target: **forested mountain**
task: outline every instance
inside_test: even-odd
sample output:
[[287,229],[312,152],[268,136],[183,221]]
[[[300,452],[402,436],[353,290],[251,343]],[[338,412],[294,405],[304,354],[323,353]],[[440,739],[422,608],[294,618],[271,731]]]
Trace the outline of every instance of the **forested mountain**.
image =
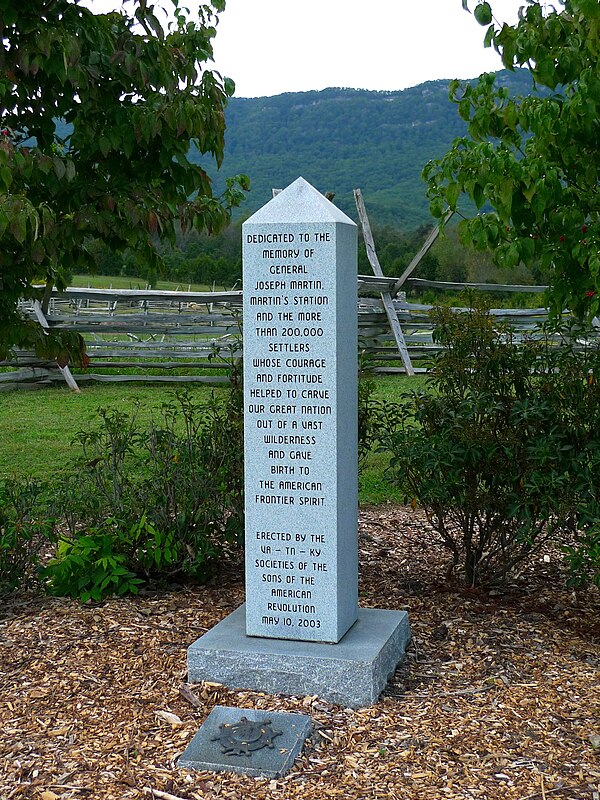
[[[419,174],[428,160],[443,156],[454,138],[464,134],[466,127],[458,114],[457,106],[448,100],[448,80],[438,80],[396,92],[383,92],[349,89],[330,89],[257,98],[232,98],[227,109],[226,155],[220,172],[213,175],[216,189],[221,191],[225,176],[246,172],[251,180],[252,190],[244,205],[243,214],[251,213],[270,199],[272,187],[283,188],[301,175],[320,190],[335,192],[335,203],[355,219],[352,190],[360,186],[372,221],[408,230],[430,220],[424,185]],[[514,95],[531,93],[532,88],[530,73],[526,70],[498,72],[498,79]]]
[[[377,92],[349,89],[332,89],[259,98],[233,98],[227,109],[226,159],[218,174],[209,162],[204,166],[213,175],[216,192],[222,190],[225,177],[244,172],[250,176],[252,189],[233,222],[221,235],[211,237],[191,231],[179,235],[175,247],[163,243],[158,246],[163,259],[162,277],[177,281],[234,286],[241,280],[241,220],[272,198],[272,187],[283,188],[301,175],[322,191],[335,192],[335,203],[353,218],[357,218],[352,189],[361,187],[374,232],[380,261],[386,275],[399,275],[418,250],[434,220],[430,217],[421,171],[429,159],[443,156],[454,138],[465,133],[466,126],[448,97],[448,81],[435,81],[398,92]],[[419,276],[437,280],[544,283],[544,276],[516,268],[509,276],[497,271],[488,254],[467,251],[458,244],[454,231],[434,246],[419,268]],[[158,277],[131,252],[120,255],[98,240],[88,245],[96,254],[96,271],[104,274],[140,277],[152,284]],[[498,80],[515,95],[533,91],[529,71],[498,72]],[[359,252],[359,272],[371,272],[362,246]]]

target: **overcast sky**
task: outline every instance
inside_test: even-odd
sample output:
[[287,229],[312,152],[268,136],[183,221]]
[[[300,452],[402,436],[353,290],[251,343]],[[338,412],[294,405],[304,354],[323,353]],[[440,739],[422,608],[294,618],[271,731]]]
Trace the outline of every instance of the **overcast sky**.
[[[226,0],[226,9],[221,15],[214,44],[215,68],[236,82],[236,96],[252,97],[336,87],[361,88],[375,90],[400,90],[429,80],[474,77],[485,71],[502,69],[499,57],[493,50],[482,47],[485,29],[476,22],[473,15],[463,11],[460,0],[362,0]],[[497,22],[516,22],[519,7],[527,0],[489,0]],[[131,0],[79,0],[97,12],[117,9],[122,1],[131,14]],[[168,0],[148,0],[150,4],[166,9],[173,7]],[[200,0],[180,0],[180,6],[192,9]],[[470,0],[470,8],[474,7],[478,0]]]
[[[485,28],[479,26],[472,15],[462,10],[461,0],[354,0],[227,0],[214,44],[216,68],[236,82],[236,96],[251,97],[334,87],[346,87],[382,90],[397,90],[435,79],[475,77],[484,71],[502,69],[500,59],[494,51],[483,47]],[[527,0],[489,0],[498,21],[515,22],[519,8]]]

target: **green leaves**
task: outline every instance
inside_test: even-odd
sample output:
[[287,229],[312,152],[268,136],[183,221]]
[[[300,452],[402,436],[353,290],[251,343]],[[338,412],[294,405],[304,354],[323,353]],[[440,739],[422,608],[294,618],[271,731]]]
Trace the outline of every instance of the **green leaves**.
[[108,519],[106,524],[98,529],[93,529],[86,535],[81,535],[71,539],[64,538],[58,546],[56,555],[40,572],[41,579],[45,582],[50,593],[62,596],[69,596],[80,599],[83,603],[91,601],[98,602],[113,594],[137,593],[144,581],[127,568],[127,556],[123,549],[124,543],[114,520]]
[[455,182],[450,182],[447,187],[445,194],[449,209],[455,209],[459,196],[461,192],[461,187],[459,183]]
[[[51,593],[99,601],[113,594],[135,593],[147,578],[169,578],[183,573],[205,579],[218,559],[230,557],[233,547],[241,542],[243,531],[243,395],[237,386],[225,397],[202,403],[187,391],[178,392],[154,414],[151,423],[142,427],[134,411],[130,416],[116,409],[100,409],[96,426],[78,433],[76,439],[83,449],[80,468],[56,487],[55,514],[68,523],[53,558],[41,574]],[[0,548],[2,541],[2,508],[0,502]]]
[[30,479],[13,479],[0,482],[0,596],[18,587],[22,588],[33,580],[40,553],[53,539],[54,520],[48,507],[51,494],[50,487]]
[[[458,314],[447,308],[436,308],[432,313],[436,339],[443,347],[430,372],[430,391],[404,395],[394,417],[396,424],[384,426],[380,436],[392,456],[389,477],[420,502],[448,550],[452,562],[449,572],[458,566],[467,585],[479,585],[504,579],[516,563],[525,563],[543,542],[575,527],[589,534],[571,554],[571,566],[584,582],[599,574],[598,534],[600,475],[600,384],[590,377],[600,372],[600,347],[581,347],[581,331],[563,326],[523,341],[475,302],[468,313]],[[557,336],[563,347],[555,347]]]
[[[600,157],[597,145],[597,121],[600,117],[600,47],[598,43],[600,8],[583,0],[571,0],[568,15],[534,0],[522,9],[517,24],[487,29],[485,43],[497,47],[506,66],[528,65],[538,85],[547,87],[546,91],[526,97],[510,99],[492,75],[482,75],[477,84],[463,87],[455,81],[451,86],[450,96],[469,125],[469,136],[456,141],[448,154],[424,169],[432,213],[441,218],[445,205],[457,202],[457,185],[484,211],[478,221],[462,226],[463,239],[478,248],[490,248],[497,262],[511,267],[521,262],[551,272],[551,304],[553,313],[560,314],[567,305],[578,317],[595,315],[600,284],[595,261],[600,224],[598,196]],[[474,8],[477,21],[487,26],[491,20],[491,8],[485,1]],[[490,235],[500,222],[501,238]],[[581,225],[589,226],[589,234],[581,236]],[[487,201],[494,212],[485,211]]]
[[492,20],[492,11],[490,6],[488,2],[481,2],[475,7],[474,14],[475,18],[480,25],[485,26],[490,24]]
[[66,166],[62,159],[57,157],[53,157],[52,162],[53,160],[54,170],[56,175],[59,180],[62,180],[66,173]]
[[[0,100],[5,108],[0,139],[0,265],[5,281],[0,303],[0,352],[15,344],[38,343],[30,325],[25,325],[16,310],[20,295],[31,296],[33,282],[54,280],[58,263],[67,270],[89,259],[84,244],[89,237],[107,240],[115,250],[131,247],[148,262],[157,260],[151,233],[173,239],[179,223],[217,231],[229,221],[231,208],[240,202],[244,191],[239,180],[222,198],[214,197],[205,171],[185,158],[193,139],[202,154],[220,163],[224,153],[225,105],[235,84],[203,68],[211,58],[217,11],[225,5],[221,1],[199,7],[200,23],[192,22],[183,6],[177,8],[177,21],[165,30],[151,3],[136,3],[118,13],[94,14],[77,0],[30,0],[15,14],[3,11],[4,60],[0,85]],[[40,218],[43,222],[43,241],[39,243]]]

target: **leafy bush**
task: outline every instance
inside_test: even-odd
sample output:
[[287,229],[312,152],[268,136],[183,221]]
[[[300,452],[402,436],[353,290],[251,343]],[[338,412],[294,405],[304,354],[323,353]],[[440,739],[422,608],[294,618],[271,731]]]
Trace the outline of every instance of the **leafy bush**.
[[378,440],[378,424],[382,410],[382,403],[375,398],[376,383],[372,378],[367,376],[361,370],[358,386],[358,456],[359,468],[363,465]]
[[557,347],[553,336],[518,341],[514,332],[495,321],[482,306],[462,315],[440,308],[432,312],[436,338],[444,346],[430,373],[428,390],[404,395],[396,418],[403,421],[387,435],[386,444],[392,453],[391,478],[405,489],[407,499],[420,502],[451,556],[449,575],[459,564],[467,585],[488,584],[502,580],[519,564],[527,560],[545,541],[563,531],[575,532],[599,517],[600,479],[596,455],[600,445],[600,387],[594,376],[600,374],[599,348],[587,346],[571,332],[563,337],[562,347]]
[[400,410],[398,404],[378,399],[376,395],[376,389],[377,385],[370,370],[377,364],[363,353],[360,360],[358,391],[358,459],[359,473],[365,465],[370,454],[379,449],[382,439],[391,431],[397,429],[399,423],[398,414]]
[[84,532],[76,531],[74,535],[62,537],[58,543],[55,555],[39,573],[52,594],[77,598],[85,602],[89,600],[97,602],[112,594],[136,593],[148,577],[160,574],[177,562],[178,552],[172,532],[164,534],[148,521],[146,515],[142,514],[141,518],[128,529],[116,519],[108,518],[97,527],[89,528]]
[[145,579],[170,577],[182,573],[201,579],[208,575],[216,564],[243,540],[243,409],[241,389],[235,383],[226,398],[200,402],[187,390],[176,392],[170,402],[163,404],[145,430],[139,422],[136,407],[128,415],[116,409],[99,410],[100,426],[76,436],[84,452],[78,475],[67,478],[55,497],[56,513],[66,522],[66,532],[44,574],[52,592],[96,600],[109,594],[133,591]]
[[[82,446],[83,460],[81,464],[83,483],[81,487],[84,493],[80,498],[81,507],[77,504],[75,510],[83,512],[88,521],[97,522],[108,516],[120,519],[130,516],[133,497],[133,475],[132,468],[138,457],[138,447],[144,440],[143,433],[139,426],[138,418],[139,404],[135,402],[129,415],[117,409],[98,409],[101,422],[98,428],[77,433],[74,440]],[[69,512],[69,497],[65,497],[67,501],[65,512]]]
[[48,514],[45,485],[32,479],[5,481],[0,483],[0,595],[27,584],[36,576],[35,570],[41,548],[52,539],[54,526],[53,521]]
[[71,539],[63,538],[58,544],[55,556],[41,571],[41,576],[45,580],[52,594],[77,598],[84,602],[91,600],[99,601],[112,594],[136,593],[143,582],[128,567],[128,539],[114,522],[110,518],[102,529],[92,529],[85,534],[78,535]]
[[147,517],[157,529],[171,534],[179,555],[179,564],[190,575],[201,577],[212,563],[223,555],[229,545],[242,544],[243,537],[243,410],[241,389],[233,388],[224,403],[214,398],[205,403],[197,403],[188,392],[177,392],[173,402],[163,405],[160,423],[151,423],[144,446],[151,468],[136,488],[139,507],[146,509]]

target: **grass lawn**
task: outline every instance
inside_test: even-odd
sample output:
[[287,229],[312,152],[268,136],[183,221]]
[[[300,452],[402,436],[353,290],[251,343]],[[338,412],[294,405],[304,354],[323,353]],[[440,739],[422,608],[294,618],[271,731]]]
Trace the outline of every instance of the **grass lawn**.
[[[115,289],[146,289],[148,283],[143,279],[130,276],[115,276],[93,275],[74,275],[70,285],[74,287],[106,289],[110,288]],[[205,284],[192,284],[169,281],[161,281],[159,280],[154,288],[157,290],[163,290],[203,292],[213,291],[213,289],[218,291],[224,288],[220,286],[209,286]]]
[[[90,384],[84,386],[80,394],[73,393],[68,388],[56,387],[28,392],[18,391],[0,393],[0,477],[30,474],[39,478],[50,477],[59,470],[72,467],[79,454],[79,446],[71,443],[76,432],[90,428],[98,418],[97,409],[103,407],[113,407],[126,411],[132,409],[136,400],[140,402],[139,419],[150,418],[153,409],[169,399],[174,389],[160,385],[116,384]],[[201,385],[193,385],[190,390],[208,398],[212,388]]]
[[[174,387],[162,385],[116,384],[86,384],[79,395],[61,386],[29,392],[19,391],[0,393],[0,478],[30,475],[40,478],[50,478],[58,472],[72,469],[80,453],[79,444],[71,444],[75,434],[94,426],[99,407],[115,407],[126,411],[132,409],[136,399],[140,402],[139,419],[148,419],[154,410],[173,395]],[[386,457],[380,454],[373,454],[364,468],[360,480],[360,499],[365,505],[402,499],[388,484],[385,477]],[[375,378],[377,398],[390,402],[410,386],[422,385],[424,378],[408,379],[401,376],[382,376]],[[201,399],[208,399],[211,392],[222,393],[224,389],[190,384],[190,391]]]

